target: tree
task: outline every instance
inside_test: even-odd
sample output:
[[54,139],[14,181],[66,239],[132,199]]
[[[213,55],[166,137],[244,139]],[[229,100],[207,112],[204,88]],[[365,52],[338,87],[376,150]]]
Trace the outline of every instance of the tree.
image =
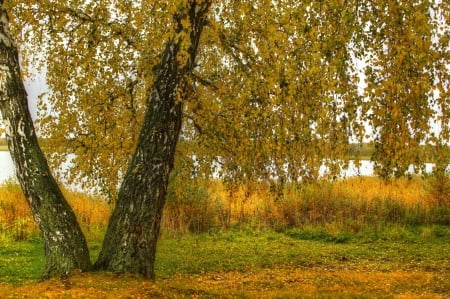
[[197,138],[204,151],[193,153],[208,164],[214,162],[220,165],[222,178],[232,181],[260,180],[271,181],[281,185],[285,182],[314,180],[318,178],[321,165],[327,165],[331,177],[339,174],[341,165],[346,164],[348,147],[353,135],[356,140],[362,131],[355,114],[361,99],[357,93],[357,79],[351,59],[351,45],[357,25],[357,6],[352,2],[333,1],[325,3],[318,1],[313,2],[287,1],[277,2],[257,1],[253,2],[234,2],[223,7],[214,32],[209,32],[208,43],[202,47],[204,64],[200,74],[214,83],[215,89],[208,85],[198,86],[190,118],[195,128],[192,139]]
[[191,88],[186,78],[193,71],[201,34],[205,24],[211,1],[198,1],[192,0],[175,14],[176,28],[173,36],[167,43],[161,57],[161,63],[154,68],[155,79],[148,102],[147,109],[135,153],[121,186],[115,208],[112,214],[99,258],[95,265],[99,269],[103,269],[118,272],[126,272],[139,273],[148,278],[154,279],[154,263],[162,213],[165,202],[169,175],[173,167],[176,145],[180,134],[182,121],[183,99]]
[[22,80],[19,63],[19,58],[15,42],[9,30],[9,18],[3,0],[0,0],[0,57],[1,61],[0,70],[0,111],[6,127],[6,137],[16,170],[16,174],[25,196],[30,206],[35,220],[39,226],[45,243],[46,266],[43,275],[43,279],[55,274],[67,275],[74,268],[85,270],[91,270],[91,263],[86,241],[77,221],[74,213],[62,194],[48,167],[46,159],[39,146],[30,114],[28,109],[27,96]]
[[[400,1],[390,1],[385,5],[379,1],[281,1],[272,3],[264,0],[248,1],[214,1],[212,14],[191,80],[195,93],[185,101],[182,139],[195,145],[185,155],[198,158],[190,165],[206,175],[212,175],[211,164],[229,181],[269,180],[274,182],[315,180],[326,166],[328,177],[336,177],[347,163],[350,142],[361,142],[365,135],[378,146],[374,158],[382,175],[403,174],[408,164],[422,165],[427,160],[420,153],[420,144],[446,140],[448,128],[448,97],[447,62],[448,9],[443,2],[418,1],[417,5]],[[125,1],[110,0],[98,2],[41,1],[37,4],[21,1],[14,7],[24,40],[28,41],[28,57],[44,48],[50,53],[45,59],[50,92],[41,103],[39,125],[41,134],[50,137],[44,146],[52,166],[69,165],[60,177],[96,190],[114,200],[132,157],[143,121],[147,99],[155,78],[152,71],[170,34],[171,12],[176,11],[179,2]],[[415,84],[414,91],[398,93],[409,80],[401,80],[416,71],[420,84]],[[368,87],[364,94],[359,89],[362,79],[355,61],[364,61],[367,71],[365,82]],[[438,121],[443,129],[432,139],[428,122]],[[397,13],[409,15],[401,23],[397,22]],[[432,104],[433,88],[441,93]],[[401,60],[405,55],[416,61],[413,65],[407,65],[408,59]],[[365,132],[368,125],[374,128],[373,133]],[[387,36],[394,44],[388,47]],[[398,69],[406,70],[401,74],[394,72]],[[382,54],[388,48],[390,55]]]
[[[140,273],[149,278],[154,278],[153,266],[162,210],[165,200],[168,176],[173,166],[175,148],[181,127],[183,95],[191,89],[185,78],[193,69],[200,38],[211,2],[207,1],[188,1],[178,7],[174,15],[175,30],[166,45],[161,57],[161,61],[154,69],[155,80],[149,96],[146,113],[135,153],[124,180],[110,223],[96,268],[124,272]],[[32,212],[42,231],[46,243],[47,262],[46,277],[55,273],[67,274],[72,268],[90,269],[90,260],[85,240],[72,211],[62,195],[48,168],[45,158],[39,147],[30,115],[27,109],[27,98],[20,75],[17,50],[9,32],[7,21],[2,26],[2,54],[6,63],[2,69],[3,86],[2,107],[2,114],[6,121],[8,143],[18,170],[19,180],[32,208]],[[9,20],[2,1],[2,20]]]
[[[375,158],[381,175],[403,174],[408,163],[423,164],[426,160],[419,152],[421,143],[448,143],[449,121],[448,85],[448,7],[442,2],[418,1],[413,4],[398,0],[382,1],[337,0],[327,1],[228,1],[164,1],[112,0],[96,1],[66,0],[11,1],[14,19],[23,41],[28,43],[24,62],[33,60],[33,53],[42,53],[50,92],[41,100],[39,127],[42,136],[47,137],[45,148],[53,167],[69,161],[71,165],[66,175],[70,180],[93,187],[117,204],[97,267],[117,271],[136,271],[153,278],[151,266],[168,177],[171,167],[178,134],[188,146],[183,154],[191,160],[195,175],[210,176],[218,173],[222,179],[235,183],[258,181],[279,184],[317,180],[324,165],[332,179],[347,165],[350,142],[362,141],[366,134],[377,144]],[[358,83],[363,79],[356,66],[356,60],[365,61],[367,90],[362,95]],[[428,122],[440,120],[441,131],[433,136]],[[204,15],[211,4],[211,15],[205,27]],[[371,137],[365,130],[368,123],[375,129]],[[448,158],[442,150],[440,156],[443,166]],[[200,31],[203,35],[202,46],[198,48]],[[149,255],[150,263],[140,263]],[[181,101],[175,100],[175,89]]]

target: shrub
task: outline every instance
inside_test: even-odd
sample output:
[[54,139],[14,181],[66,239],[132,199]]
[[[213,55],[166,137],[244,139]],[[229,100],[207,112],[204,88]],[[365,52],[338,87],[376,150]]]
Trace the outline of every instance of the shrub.
[[218,216],[222,207],[221,203],[217,200],[213,200],[210,196],[208,189],[207,181],[196,179],[189,179],[184,181],[182,185],[175,184],[171,184],[168,190],[166,206],[165,207],[163,221],[163,227],[167,230],[174,232],[183,233],[189,231],[197,233],[208,231],[217,225],[218,220]]
[[427,188],[429,193],[430,203],[432,206],[449,207],[450,205],[450,177],[449,173],[441,171],[433,174],[428,180],[428,184]]

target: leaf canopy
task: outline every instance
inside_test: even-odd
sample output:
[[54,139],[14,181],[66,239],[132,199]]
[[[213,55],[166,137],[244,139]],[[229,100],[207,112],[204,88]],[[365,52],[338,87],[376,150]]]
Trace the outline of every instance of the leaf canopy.
[[[203,34],[196,66],[190,77],[190,94],[184,98],[184,122],[179,154],[180,161],[187,161],[192,173],[205,176],[217,175],[230,182],[261,180],[284,182],[290,180],[315,180],[326,166],[326,175],[337,176],[348,163],[350,143],[372,140],[376,148],[373,158],[380,176],[403,175],[411,163],[419,168],[429,161],[420,146],[428,143],[434,146],[435,160],[445,167],[449,163],[448,146],[450,138],[449,61],[449,8],[444,1],[357,0],[305,1],[240,1],[218,0],[214,4],[207,27]],[[40,98],[38,125],[50,163],[54,166],[66,165],[60,175],[70,182],[98,188],[101,193],[114,198],[135,146],[153,79],[152,72],[165,41],[170,37],[174,22],[172,15],[184,0],[170,1],[105,0],[101,1],[63,0],[23,1],[10,0],[17,32],[20,33],[24,65],[38,63],[46,73],[49,92]]]

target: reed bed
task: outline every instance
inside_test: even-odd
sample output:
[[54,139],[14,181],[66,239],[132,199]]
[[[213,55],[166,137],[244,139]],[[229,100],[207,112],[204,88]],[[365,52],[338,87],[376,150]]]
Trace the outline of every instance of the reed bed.
[[[168,192],[167,201],[162,222],[162,232],[170,234],[198,233],[219,230],[224,230],[234,227],[244,225],[254,228],[271,229],[277,231],[294,228],[303,229],[318,227],[331,231],[344,231],[348,233],[358,233],[369,228],[381,230],[392,225],[410,226],[431,225],[450,225],[450,185],[448,177],[439,179],[415,177],[411,179],[398,179],[388,182],[375,177],[356,177],[333,182],[321,181],[309,184],[286,184],[282,189],[275,192],[273,186],[257,182],[232,186],[213,180],[189,179],[181,182],[172,181]],[[21,241],[40,234],[33,220],[28,206],[17,183],[9,181],[0,186],[0,237]],[[64,194],[73,208],[83,229],[88,237],[97,240],[101,239],[106,228],[113,206],[101,199],[77,192],[64,190]]]

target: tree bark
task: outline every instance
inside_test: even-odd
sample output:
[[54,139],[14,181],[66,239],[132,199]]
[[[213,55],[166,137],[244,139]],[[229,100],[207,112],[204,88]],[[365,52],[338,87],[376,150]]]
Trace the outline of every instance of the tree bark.
[[[111,216],[101,252],[95,266],[97,268],[121,273],[125,272],[142,274],[145,278],[155,279],[154,268],[156,246],[159,234],[162,211],[164,207],[169,174],[173,167],[175,149],[181,128],[182,118],[182,103],[179,97],[186,89],[185,78],[191,72],[193,68],[201,33],[205,24],[211,1],[189,0],[187,7],[183,8],[174,16],[177,26],[174,35],[167,43],[161,57],[161,61],[155,70],[155,81],[151,90],[146,113],[135,153],[121,186],[115,208]],[[188,20],[189,28],[183,28],[183,20]]]
[[0,111],[6,127],[6,137],[15,167],[17,178],[21,186],[34,218],[40,228],[45,244],[46,265],[42,277],[44,279],[54,275],[68,275],[72,269],[90,270],[91,264],[87,244],[74,213],[62,194],[48,167],[47,161],[39,146],[31,117],[29,112],[26,92],[21,78],[17,47],[9,31],[9,21],[7,12],[4,6],[4,1],[0,0]]

